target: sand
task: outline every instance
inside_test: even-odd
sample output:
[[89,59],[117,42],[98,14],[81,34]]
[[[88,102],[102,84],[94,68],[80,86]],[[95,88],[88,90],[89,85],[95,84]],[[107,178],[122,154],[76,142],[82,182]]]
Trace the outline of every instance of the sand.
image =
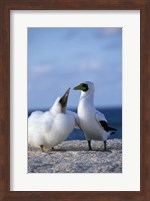
[[118,139],[107,140],[107,148],[112,152],[103,152],[103,142],[96,141],[92,141],[92,151],[88,151],[88,146],[87,141],[83,140],[83,141],[78,140],[70,141],[65,141],[60,144],[56,146],[54,151],[50,150],[46,150],[45,152],[41,152],[41,150],[30,146],[28,148],[28,173],[122,173],[122,140]]

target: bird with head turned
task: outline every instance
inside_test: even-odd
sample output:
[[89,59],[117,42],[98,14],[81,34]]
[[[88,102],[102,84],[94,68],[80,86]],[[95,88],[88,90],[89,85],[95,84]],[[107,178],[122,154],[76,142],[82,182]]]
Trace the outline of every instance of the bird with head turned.
[[64,93],[63,97],[58,97],[55,101],[52,107],[47,111],[46,112],[38,111],[32,112],[28,119],[28,143],[32,146],[37,147],[41,147],[42,151],[44,147],[51,148],[65,140],[73,130],[75,126],[77,118],[77,114],[73,112],[66,109],[67,105],[70,88]]
[[104,114],[99,111],[95,109],[94,104],[94,92],[95,90],[94,83],[93,83],[89,81],[85,81],[87,82],[80,83],[78,86],[74,87],[74,90],[81,90],[80,100],[79,101],[77,115],[78,113],[78,119],[80,127],[84,133],[86,138],[88,142],[89,150],[92,150],[91,144],[91,140],[96,140],[105,142],[104,143],[104,151],[107,151],[106,142],[110,135],[114,133],[117,129],[110,127],[107,120],[106,119]]

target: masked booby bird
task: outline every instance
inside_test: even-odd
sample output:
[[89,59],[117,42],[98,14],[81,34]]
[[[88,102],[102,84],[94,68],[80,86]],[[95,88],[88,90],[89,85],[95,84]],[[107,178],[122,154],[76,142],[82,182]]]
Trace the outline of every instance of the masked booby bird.
[[80,100],[78,106],[78,110],[77,115],[78,113],[78,118],[79,124],[84,133],[86,138],[88,142],[89,150],[92,150],[91,145],[91,140],[96,140],[105,142],[104,143],[104,151],[106,151],[106,142],[109,136],[115,132],[117,130],[114,128],[110,127],[103,113],[95,109],[93,101],[94,101],[94,84],[91,82],[87,81],[83,83],[82,83],[75,87],[74,86],[74,90],[81,90]]
[[41,147],[42,151],[43,151],[44,146],[50,148],[52,148],[63,141],[67,138],[74,128],[77,117],[76,113],[70,111],[66,111],[66,108],[69,94],[70,88],[69,88],[62,97],[58,97],[49,111],[44,112],[40,111],[36,111],[32,113],[28,119],[28,143],[32,146],[37,147]]

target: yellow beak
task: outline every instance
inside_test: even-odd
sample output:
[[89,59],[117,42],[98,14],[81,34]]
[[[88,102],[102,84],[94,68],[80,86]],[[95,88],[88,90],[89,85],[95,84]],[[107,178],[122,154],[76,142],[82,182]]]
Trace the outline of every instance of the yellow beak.
[[72,89],[77,90],[85,90],[85,86],[84,88],[83,84],[80,84]]

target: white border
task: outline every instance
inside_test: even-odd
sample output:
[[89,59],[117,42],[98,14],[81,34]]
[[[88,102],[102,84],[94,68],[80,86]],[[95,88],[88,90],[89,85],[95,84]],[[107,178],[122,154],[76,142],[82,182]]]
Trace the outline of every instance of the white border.
[[[10,161],[10,190],[15,191],[140,191],[140,11],[11,11],[10,17],[11,27],[11,64],[10,68],[11,72],[11,123],[10,128],[11,134],[10,138],[11,142],[10,153],[11,160]],[[123,173],[121,174],[84,174],[27,174],[27,28],[30,27],[123,27]]]

